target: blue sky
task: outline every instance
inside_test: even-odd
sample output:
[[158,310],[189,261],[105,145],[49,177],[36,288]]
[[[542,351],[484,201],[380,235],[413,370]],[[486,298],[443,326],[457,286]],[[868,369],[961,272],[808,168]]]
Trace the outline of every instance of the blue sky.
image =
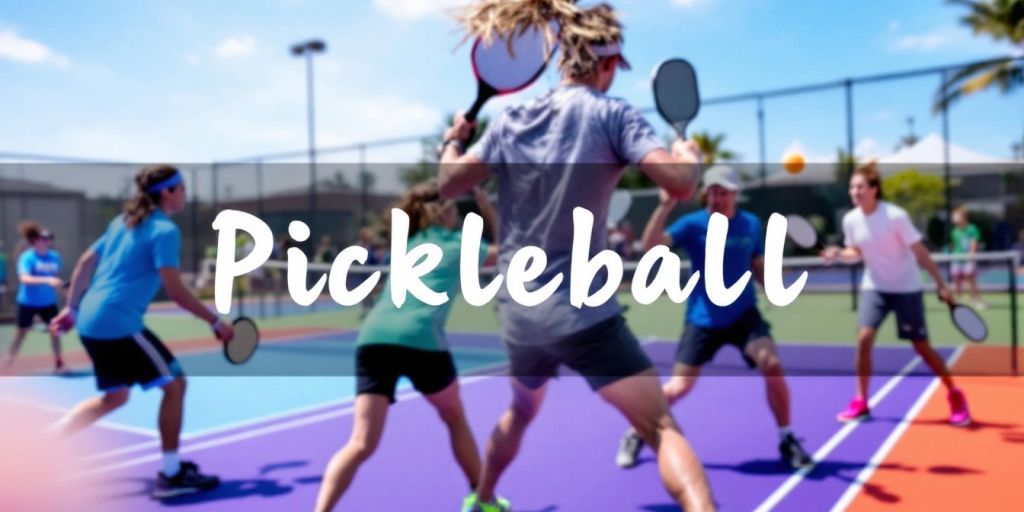
[[[205,162],[306,147],[304,66],[287,52],[288,45],[312,36],[325,39],[329,50],[316,61],[318,144],[333,145],[432,132],[442,125],[444,113],[468,107],[476,90],[468,63],[468,45],[456,48],[460,38],[455,23],[438,10],[459,0],[380,0],[357,2],[294,0],[242,2],[66,0],[43,2],[7,2],[0,14],[0,150],[49,153],[143,161]],[[941,1],[681,0],[614,0],[626,24],[626,49],[635,69],[620,76],[610,93],[628,98],[638,106],[650,106],[649,71],[664,57],[683,56],[695,64],[704,98],[975,59],[1021,51],[974,36],[957,22],[962,9]],[[918,136],[940,130],[939,119],[929,112],[937,78],[928,78],[856,89],[856,143],[864,154],[886,155],[906,131],[906,118],[913,115]],[[776,161],[787,148],[800,147],[812,161],[829,159],[845,141],[842,93],[837,91],[767,102],[768,161]],[[951,115],[953,142],[994,157],[1009,158],[1011,144],[1024,138],[1024,91],[1007,96],[987,92],[957,105]],[[691,129],[727,133],[727,145],[749,162],[758,159],[753,103],[705,107]],[[412,161],[420,155],[416,144],[368,151],[370,161]],[[492,110],[558,82],[551,72],[536,87],[491,105]],[[337,154],[332,161],[354,161],[356,154]]]

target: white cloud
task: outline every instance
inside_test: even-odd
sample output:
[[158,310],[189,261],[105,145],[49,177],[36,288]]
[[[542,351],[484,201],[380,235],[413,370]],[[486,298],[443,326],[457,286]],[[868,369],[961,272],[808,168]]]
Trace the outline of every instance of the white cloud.
[[854,148],[854,153],[858,159],[867,159],[881,156],[880,152],[881,148],[877,140],[873,138],[869,137],[861,140]]
[[693,7],[700,3],[704,3],[704,0],[670,0],[670,2],[673,6],[678,7],[686,8]]
[[470,0],[374,0],[374,4],[377,9],[390,16],[396,18],[408,20],[417,20],[428,16],[443,15],[452,8],[459,7],[470,3]]
[[194,66],[196,66],[200,64],[201,63],[201,59],[198,54],[192,53],[187,55],[186,54],[185,60],[190,64]]
[[235,58],[248,56],[254,53],[257,43],[255,38],[251,36],[234,36],[227,38],[220,43],[215,50],[216,55],[223,58]]
[[943,27],[926,32],[917,34],[907,34],[899,36],[891,42],[890,49],[899,52],[927,52],[942,49],[963,41],[966,37],[964,30],[952,27]]
[[70,60],[41,43],[30,39],[24,38],[9,30],[0,31],[0,57],[22,63],[29,64],[49,65],[59,68],[64,68],[70,65]]

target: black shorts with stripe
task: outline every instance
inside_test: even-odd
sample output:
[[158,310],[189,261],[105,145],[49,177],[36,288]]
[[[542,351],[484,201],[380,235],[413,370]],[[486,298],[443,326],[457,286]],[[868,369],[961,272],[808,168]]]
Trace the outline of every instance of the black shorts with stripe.
[[112,391],[138,384],[145,390],[153,387],[162,386],[183,375],[182,370],[178,362],[158,337],[146,328],[142,331],[128,337],[112,339],[101,339],[82,337],[82,342],[93,364],[98,388],[102,391]]

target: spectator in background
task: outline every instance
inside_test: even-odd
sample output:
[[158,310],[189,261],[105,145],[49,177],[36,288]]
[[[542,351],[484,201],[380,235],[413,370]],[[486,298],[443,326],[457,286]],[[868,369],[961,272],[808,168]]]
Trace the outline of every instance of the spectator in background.
[[630,249],[628,245],[625,233],[613,222],[608,222],[608,247],[621,257],[625,258]]
[[372,228],[368,227],[362,227],[358,233],[358,245],[367,250],[368,254],[366,265],[377,265],[381,264],[378,258],[379,254],[377,253],[376,248],[378,245],[378,237]]
[[624,220],[620,225],[620,229],[625,238],[625,253],[623,254],[626,260],[632,260],[637,259],[637,253],[643,251],[637,251],[636,248],[637,240],[636,233],[631,224],[628,220]]
[[[58,277],[62,267],[60,255],[52,248],[54,237],[53,233],[34,222],[29,221],[21,224],[20,231],[28,247],[18,256],[17,273],[20,284],[17,296],[17,327],[14,338],[9,348],[4,365],[9,368],[13,363],[29,330],[34,323],[37,317],[47,324],[58,315],[58,291],[63,289],[65,283]],[[55,373],[63,373],[67,371],[61,356],[61,346],[60,337],[51,331],[50,335],[55,364]]]
[[325,263],[329,264],[333,262],[338,251],[334,246],[330,235],[323,235],[320,240],[320,242],[316,249],[314,261],[318,263]]
[[6,292],[7,272],[7,266],[8,266],[6,253],[4,251],[3,239],[0,239],[0,312],[3,309]]
[[956,255],[967,255],[969,259],[951,262],[951,273],[954,280],[956,294],[959,298],[962,294],[963,283],[966,281],[970,290],[971,297],[978,309],[983,309],[987,306],[981,299],[977,282],[977,265],[973,258],[977,253],[980,247],[981,237],[979,230],[975,225],[968,222],[968,215],[965,207],[959,207],[953,211],[952,218],[954,226],[951,233],[952,247],[952,253]]

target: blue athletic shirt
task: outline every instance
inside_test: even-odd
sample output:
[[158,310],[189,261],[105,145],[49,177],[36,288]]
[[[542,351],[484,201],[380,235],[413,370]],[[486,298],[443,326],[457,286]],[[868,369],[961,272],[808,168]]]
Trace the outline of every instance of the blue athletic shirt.
[[[56,251],[52,250],[41,256],[32,247],[22,253],[19,258],[17,268],[18,275],[29,275],[35,277],[58,277],[61,267],[61,260],[59,255]],[[42,307],[53,306],[57,304],[57,291],[51,286],[47,284],[26,284],[22,283],[17,294],[17,304],[37,308]]]
[[77,324],[81,336],[96,339],[115,339],[128,337],[142,331],[145,311],[161,286],[159,268],[179,268],[181,239],[178,227],[161,210],[155,210],[144,222],[130,229],[125,226],[123,214],[112,220],[104,234],[90,248],[100,258],[93,278],[80,304]]
[[[753,276],[741,295],[731,305],[723,307],[717,306],[710,301],[705,286],[705,247],[710,214],[707,210],[700,210],[681,217],[667,229],[674,247],[684,247],[690,257],[694,271],[701,271],[700,279],[688,301],[686,322],[699,327],[710,328],[722,328],[732,324],[748,309],[757,305]],[[729,222],[723,266],[724,282],[727,287],[735,283],[747,271],[751,269],[751,262],[755,256],[764,256],[763,237],[761,222],[754,214],[738,209],[736,214]]]

